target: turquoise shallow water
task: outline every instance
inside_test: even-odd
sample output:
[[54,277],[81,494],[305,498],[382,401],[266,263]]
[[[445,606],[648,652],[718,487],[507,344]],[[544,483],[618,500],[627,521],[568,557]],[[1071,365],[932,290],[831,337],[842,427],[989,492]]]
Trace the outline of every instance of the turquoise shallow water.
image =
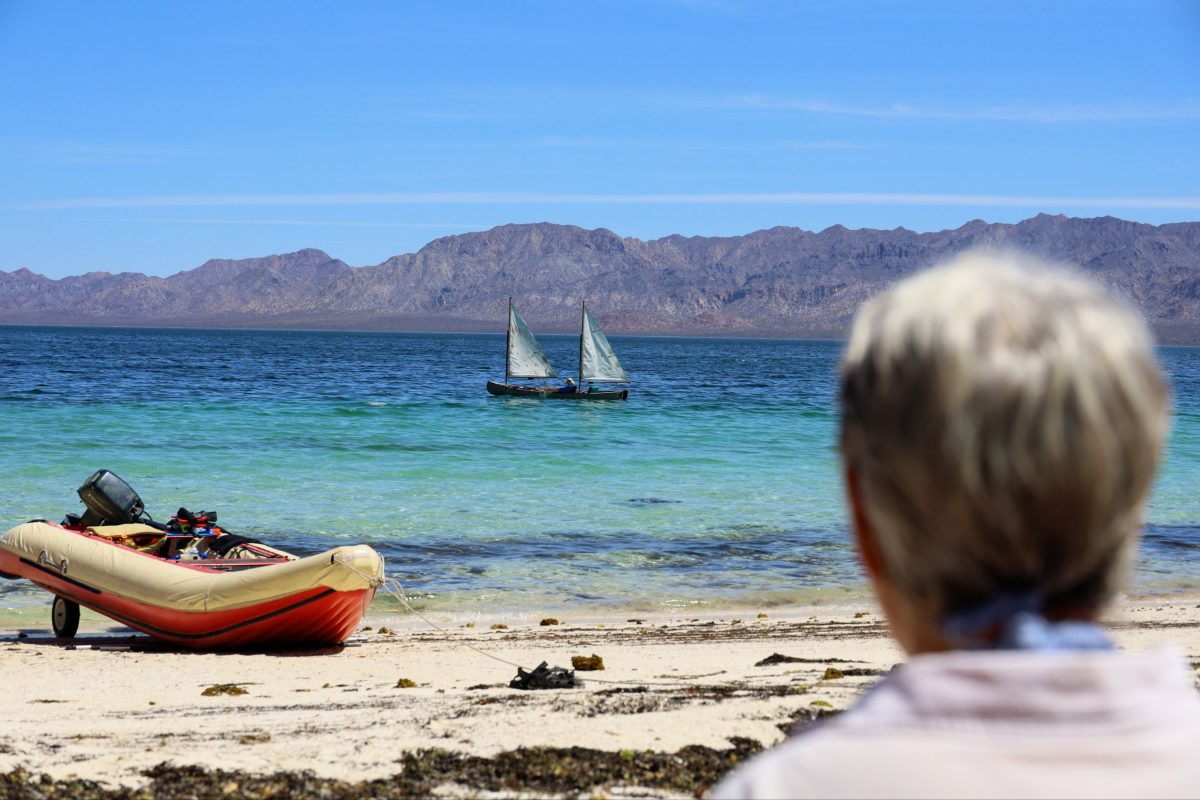
[[[849,546],[834,448],[834,374],[840,343],[748,340],[613,338],[614,345],[634,379],[629,402],[575,403],[489,397],[483,383],[502,376],[503,336],[0,327],[0,527],[39,517],[57,518],[80,507],[74,489],[97,467],[112,469],[138,489],[152,515],[165,519],[179,506],[219,510],[224,526],[298,552],[315,552],[339,543],[367,542],[382,551],[393,573],[428,607],[459,611],[598,605],[647,608],[819,601],[861,596],[863,579]],[[1200,588],[1200,502],[1194,490],[1200,432],[1200,350],[1164,349],[1179,411],[1165,471],[1156,492],[1134,589],[1149,592]],[[8,607],[44,602],[44,595],[18,581],[0,583]],[[568,370],[576,357],[574,338],[543,337],[551,361]]]

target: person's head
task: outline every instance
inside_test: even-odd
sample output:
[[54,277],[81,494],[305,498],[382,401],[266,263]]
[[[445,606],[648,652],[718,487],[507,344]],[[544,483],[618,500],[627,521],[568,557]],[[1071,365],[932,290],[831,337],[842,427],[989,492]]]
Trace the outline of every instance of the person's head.
[[573,379],[567,376],[566,380],[566,384],[571,386],[575,385],[575,383]]
[[1167,394],[1148,332],[1140,318],[1083,277],[1012,254],[971,254],[910,278],[869,302],[858,314],[841,366],[841,450],[860,551],[900,643],[909,651],[938,648],[937,628],[945,617],[1009,593],[1036,592],[1048,616],[1094,617],[1115,594],[1126,574],[1167,426]]

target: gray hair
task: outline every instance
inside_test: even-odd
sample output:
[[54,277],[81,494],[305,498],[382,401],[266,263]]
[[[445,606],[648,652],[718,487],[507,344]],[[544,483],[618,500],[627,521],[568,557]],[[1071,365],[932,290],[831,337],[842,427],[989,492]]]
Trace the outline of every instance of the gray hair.
[[1035,591],[1045,598],[1045,606],[1100,611],[1125,579],[1167,425],[1167,389],[1153,354],[1151,337],[1140,317],[1085,278],[1020,255],[976,252],[908,279],[868,303],[859,314],[841,364],[841,450],[845,465],[857,474],[860,496],[890,580],[936,620],[1006,592]]

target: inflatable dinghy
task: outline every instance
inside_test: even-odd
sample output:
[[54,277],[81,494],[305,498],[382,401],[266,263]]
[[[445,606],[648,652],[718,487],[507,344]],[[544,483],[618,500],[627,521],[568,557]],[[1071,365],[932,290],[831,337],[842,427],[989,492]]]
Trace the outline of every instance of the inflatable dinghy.
[[161,640],[192,649],[212,649],[327,646],[342,643],[354,633],[383,578],[383,558],[366,545],[340,547],[302,558],[249,539],[207,529],[176,532],[152,522],[86,525],[91,520],[68,517],[65,524],[36,521],[16,526],[0,537],[0,577],[26,579],[56,595],[51,615],[56,636],[71,638],[77,630],[81,605]]

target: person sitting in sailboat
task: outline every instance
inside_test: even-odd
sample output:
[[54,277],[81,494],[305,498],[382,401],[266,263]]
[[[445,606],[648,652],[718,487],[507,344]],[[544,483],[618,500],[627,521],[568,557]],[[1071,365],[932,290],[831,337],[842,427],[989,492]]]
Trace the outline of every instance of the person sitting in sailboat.
[[559,393],[565,393],[569,394],[578,391],[574,381],[571,377],[567,377],[565,385],[556,390]]

